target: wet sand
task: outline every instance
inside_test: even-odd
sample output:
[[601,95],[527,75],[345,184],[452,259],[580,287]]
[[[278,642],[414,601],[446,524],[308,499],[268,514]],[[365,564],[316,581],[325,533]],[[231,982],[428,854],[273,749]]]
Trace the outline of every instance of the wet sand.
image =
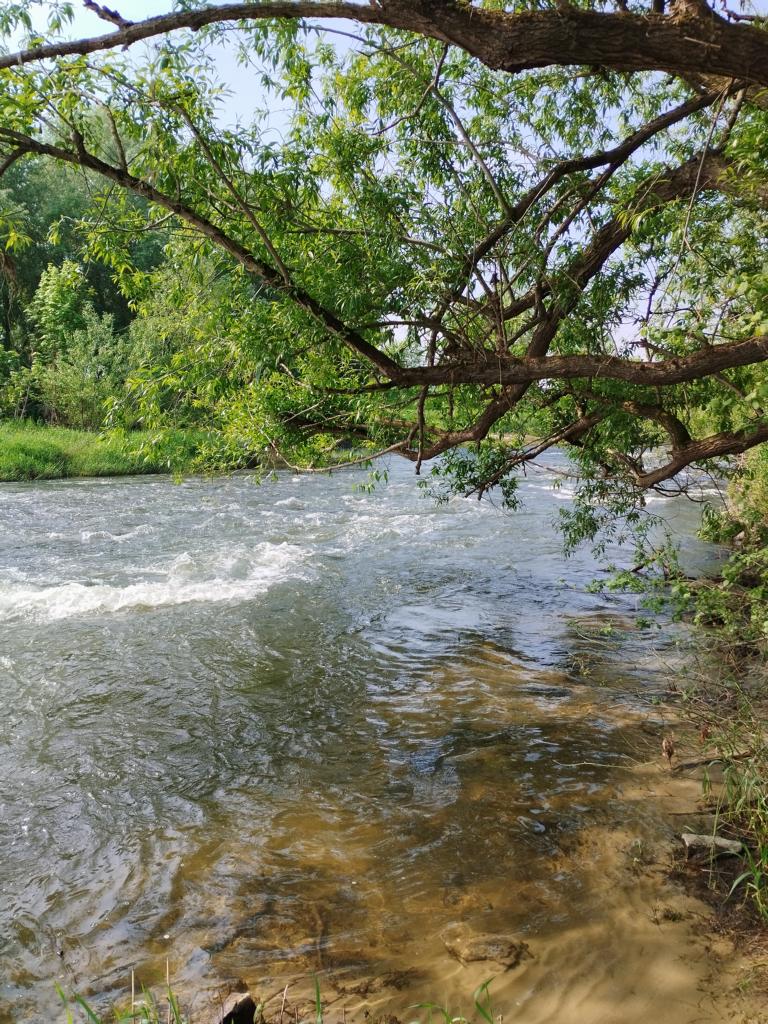
[[[623,769],[614,794],[624,820],[586,827],[552,858],[552,879],[563,879],[565,904],[546,926],[536,925],[548,896],[541,887],[512,885],[503,893],[493,884],[450,894],[440,908],[423,908],[423,933],[403,933],[400,948],[393,948],[390,935],[372,958],[379,958],[379,971],[373,970],[363,950],[342,950],[324,933],[308,939],[303,949],[307,968],[314,959],[314,971],[296,972],[296,962],[287,956],[280,971],[253,980],[250,991],[266,1001],[265,1014],[272,1021],[283,1004],[285,1021],[315,1017],[314,978],[320,982],[326,1022],[380,1020],[420,1021],[441,1020],[443,1007],[453,1018],[482,1019],[472,1001],[475,992],[488,981],[490,1002],[479,996],[496,1020],[538,1024],[760,1024],[768,1018],[763,964],[738,953],[732,940],[714,931],[711,907],[684,890],[672,877],[683,822],[695,821],[701,783],[669,773],[659,761]],[[440,923],[448,916],[455,922],[499,922],[499,934],[526,940],[530,953],[509,970],[493,960],[461,964],[440,938]],[[200,1021],[216,1019],[210,992],[199,994],[196,1003]],[[418,1004],[435,1003],[434,1011]]]

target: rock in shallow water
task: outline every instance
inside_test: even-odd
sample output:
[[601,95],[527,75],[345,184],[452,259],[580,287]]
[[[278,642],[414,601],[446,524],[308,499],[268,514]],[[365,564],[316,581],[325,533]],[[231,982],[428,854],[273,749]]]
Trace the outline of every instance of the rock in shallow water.
[[257,1018],[257,1005],[250,993],[233,993],[225,1002],[221,1012],[217,1017],[217,1024],[252,1024]]
[[523,960],[532,957],[527,944],[511,935],[473,932],[466,924],[458,922],[448,925],[441,933],[441,938],[448,952],[463,964],[481,961],[493,961],[508,969],[515,967]]

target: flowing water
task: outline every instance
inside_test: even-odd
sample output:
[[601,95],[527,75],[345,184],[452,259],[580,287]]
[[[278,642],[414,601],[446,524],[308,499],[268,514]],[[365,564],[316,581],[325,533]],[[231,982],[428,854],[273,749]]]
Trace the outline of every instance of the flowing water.
[[[439,938],[446,925],[460,921],[477,933],[510,932],[527,941],[534,956],[510,996],[527,1014],[513,1019],[566,1021],[562,1006],[593,973],[610,992],[611,907],[625,906],[624,939],[639,911],[613,884],[664,828],[654,802],[622,789],[623,765],[657,755],[653,705],[675,653],[669,631],[635,629],[633,599],[587,593],[596,566],[586,552],[564,562],[553,519],[570,494],[536,471],[523,484],[524,508],[510,516],[486,501],[454,499],[440,508],[420,497],[409,467],[394,462],[390,484],[371,494],[354,489],[364,474],[281,478],[259,487],[247,476],[218,480],[121,479],[1,486],[0,506],[0,1021],[63,1020],[52,982],[95,997],[126,991],[132,968],[146,984],[163,980],[167,965],[183,997],[235,978],[270,994],[289,976],[318,974],[327,998],[457,999],[494,971],[487,962],[462,969]],[[686,541],[689,560],[700,564],[712,556],[692,539],[698,509],[683,501],[657,504]],[[590,1016],[583,991],[580,1021],[644,1020],[643,1016]],[[692,1016],[655,1014],[655,1023],[701,1019],[700,1006]],[[602,833],[620,860],[608,865]]]

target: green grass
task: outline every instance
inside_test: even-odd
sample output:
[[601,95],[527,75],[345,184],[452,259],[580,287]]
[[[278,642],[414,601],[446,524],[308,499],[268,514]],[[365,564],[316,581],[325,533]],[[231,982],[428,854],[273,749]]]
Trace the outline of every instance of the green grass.
[[77,477],[102,477],[140,474],[193,472],[197,467],[196,460],[208,437],[206,432],[176,430],[160,437],[145,431],[139,432],[100,434],[20,421],[0,423],[0,481],[23,481]]
[[149,990],[142,990],[142,994],[137,1003],[132,996],[131,1007],[122,1011],[115,1011],[109,1020],[100,1016],[82,997],[76,994],[69,996],[57,986],[60,997],[66,1008],[66,1024],[112,1024],[188,1024],[188,1017],[183,1014],[177,998],[169,988],[166,994],[165,1005],[161,1005]]
[[[142,987],[140,997],[135,996],[133,974],[130,1007],[115,1011],[107,1017],[100,1016],[80,995],[66,993],[57,985],[57,991],[66,1009],[66,1024],[193,1024],[181,1006],[169,982],[160,1000],[148,989]],[[413,1004],[409,1010],[427,1012],[408,1017],[409,1024],[496,1024],[504,1018],[493,1009],[490,993],[491,978],[478,987],[472,995],[472,1006],[467,1015],[450,1011],[444,1006],[431,1002]],[[292,1006],[286,1004],[287,985],[283,994],[283,1003],[278,1017],[276,1005],[271,1011],[267,1011],[267,1002],[260,1002],[257,996],[251,996],[255,1010],[253,1014],[254,1024],[282,1024],[285,1010],[285,1020],[305,1024],[325,1024],[325,1007],[323,1003],[319,979],[314,977],[314,998],[311,1004],[302,1003],[300,1012],[298,1003]],[[364,1020],[373,1020],[375,1024],[391,1021],[400,1024],[397,1018],[387,1014],[373,1019],[366,1009],[362,1015]]]
[[[703,788],[704,806],[713,813],[712,834],[740,841],[743,845],[742,860],[729,858],[711,862],[708,881],[710,888],[728,898],[738,899],[756,915],[764,925],[768,925],[768,731],[765,724],[768,707],[768,665],[754,658],[739,665],[740,655],[729,657],[722,639],[715,634],[713,642],[706,652],[701,651],[698,672],[690,671],[690,686],[683,694],[685,718],[700,729],[704,769]],[[718,768],[716,784],[710,781],[710,770]]]

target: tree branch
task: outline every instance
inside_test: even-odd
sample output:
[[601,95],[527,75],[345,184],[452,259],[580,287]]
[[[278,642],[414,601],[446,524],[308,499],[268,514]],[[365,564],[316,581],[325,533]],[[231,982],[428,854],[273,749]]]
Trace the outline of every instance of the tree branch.
[[456,364],[401,369],[396,382],[401,386],[421,387],[425,385],[456,384],[514,385],[543,380],[603,379],[624,381],[646,387],[668,386],[706,377],[730,368],[762,362],[768,359],[768,334],[739,342],[703,348],[689,355],[656,362],[609,356],[579,355],[488,359],[485,365]]
[[250,205],[244,200],[231,179],[227,174],[221,164],[216,158],[208,141],[188,113],[183,107],[178,107],[178,111],[200,147],[213,170],[232,197],[237,207],[251,225],[277,267],[286,285],[292,286],[292,276],[261,223],[256,217]]
[[572,443],[587,433],[606,417],[606,413],[583,414],[579,419],[556,431],[532,446],[514,454],[491,476],[471,492],[477,493],[479,497],[498,484],[503,477],[513,469],[533,460],[546,451],[558,444],[566,442]]
[[[463,294],[465,283],[476,265],[492,252],[494,248],[556,184],[571,174],[595,169],[609,164],[613,174],[638,150],[656,135],[693,114],[710,106],[722,96],[723,88],[718,91],[701,94],[677,106],[644,125],[613,148],[596,152],[587,156],[563,160],[550,169],[545,176],[523,195],[511,209],[473,249],[467,256],[457,274],[457,280],[463,283],[459,286]],[[516,301],[511,308],[505,308],[506,319],[519,314],[522,310]],[[457,295],[457,290],[446,297],[441,308],[445,309]]]
[[288,1],[228,4],[161,15],[133,23],[121,23],[113,33],[84,39],[47,43],[0,57],[0,69],[60,56],[87,54],[135,43],[182,29],[200,30],[210,25],[271,19],[344,19],[406,30],[462,48],[493,69],[514,72],[555,65],[595,65],[622,71],[660,71],[683,76],[701,74],[719,75],[760,85],[768,85],[768,33],[752,25],[731,23],[699,3],[678,3],[672,16],[596,12],[567,5],[552,10],[515,12],[484,10],[457,0],[387,0],[369,3]]
[[692,464],[711,459],[737,454],[741,454],[761,443],[768,441],[768,424],[763,424],[736,431],[719,433],[700,440],[694,441],[677,451],[672,459],[664,465],[652,471],[644,472],[629,468],[636,484],[643,489],[649,489],[664,481],[673,477]]
[[307,312],[333,335],[367,359],[387,377],[396,380],[401,371],[400,365],[343,322],[338,316],[296,285],[286,283],[280,271],[254,256],[251,252],[204,216],[197,213],[180,200],[170,197],[151,184],[118,167],[112,166],[79,145],[76,152],[31,138],[0,125],[0,140],[4,139],[28,152],[49,156],[60,161],[89,169],[172,213],[232,256],[248,273],[284,294]]

